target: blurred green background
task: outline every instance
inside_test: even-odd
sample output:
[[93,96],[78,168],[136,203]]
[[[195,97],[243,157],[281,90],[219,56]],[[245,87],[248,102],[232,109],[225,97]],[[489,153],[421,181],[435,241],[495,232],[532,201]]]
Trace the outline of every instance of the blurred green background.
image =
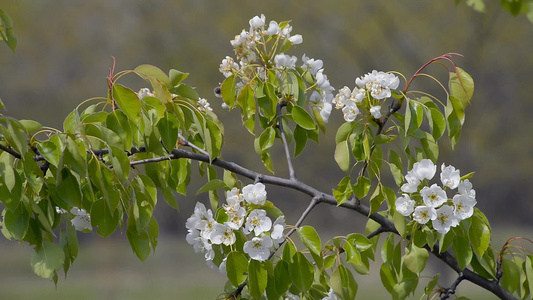
[[[115,57],[118,70],[130,69],[147,62],[168,71],[172,67],[192,74],[185,82],[196,87],[201,96],[207,98],[227,127],[223,158],[267,173],[253,149],[253,138],[242,128],[237,111],[229,112],[222,110],[212,91],[224,78],[217,70],[222,58],[233,54],[229,41],[244,28],[248,29],[248,19],[264,12],[268,21],[292,20],[293,34],[303,34],[304,43],[295,47],[292,54],[322,59],[331,84],[338,89],[345,85],[353,87],[355,78],[374,69],[401,72],[408,77],[427,61],[446,52],[457,52],[466,56],[455,60],[475,79],[476,87],[461,139],[454,152],[444,143],[439,161],[459,167],[463,173],[477,171],[472,181],[477,192],[478,206],[488,217],[496,234],[493,247],[499,248],[507,237],[521,235],[531,237],[533,181],[533,120],[529,115],[533,109],[533,25],[523,17],[513,18],[496,4],[488,3],[487,12],[482,14],[452,0],[440,1],[407,0],[403,1],[224,1],[192,0],[188,1],[64,0],[48,1],[2,0],[1,8],[11,16],[19,46],[15,55],[4,44],[0,49],[0,97],[7,107],[7,115],[21,119],[34,119],[45,125],[61,128],[63,119],[82,101],[90,97],[107,95],[106,77]],[[204,180],[197,176],[188,197],[179,196],[180,213],[162,203],[156,208],[163,233],[158,251],[144,263],[138,262],[123,235],[117,234],[105,240],[84,233],[78,261],[72,267],[66,280],[60,279],[58,287],[34,275],[29,265],[30,247],[0,240],[0,299],[73,299],[206,299],[214,299],[222,290],[224,278],[211,270],[186,242],[184,224],[196,201],[207,199],[193,195]],[[327,193],[343,176],[333,160],[334,134],[342,119],[341,112],[334,111],[320,144],[312,144],[294,161],[298,178]],[[364,218],[335,207],[324,206],[316,208],[306,221],[326,237],[364,230]],[[288,224],[293,224],[309,200],[297,193],[269,187],[269,198],[288,215]],[[357,279],[361,287],[359,292],[373,298],[384,292],[378,276]],[[444,97],[436,84],[422,78],[415,87]],[[274,163],[278,176],[286,176],[285,163],[282,158]],[[131,78],[122,82],[134,89],[142,88],[145,83]],[[445,75],[445,69],[432,66],[431,73]],[[458,291],[469,288],[465,282]],[[279,146],[273,154],[281,153]]]

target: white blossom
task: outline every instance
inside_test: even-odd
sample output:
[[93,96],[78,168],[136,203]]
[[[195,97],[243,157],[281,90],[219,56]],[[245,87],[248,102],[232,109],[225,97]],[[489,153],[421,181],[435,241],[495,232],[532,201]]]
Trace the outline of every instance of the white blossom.
[[304,54],[303,53],[302,59],[303,63],[302,68],[308,70],[311,75],[315,76],[318,71],[323,68],[323,61],[319,59],[317,60],[310,58],[309,58]]
[[458,221],[454,215],[454,212],[452,207],[448,205],[443,205],[442,207],[436,210],[436,219],[432,220],[433,228],[438,232],[442,234],[446,234],[450,229],[450,228],[458,225]]
[[403,194],[403,196],[397,198],[396,201],[396,211],[402,215],[407,216],[412,215],[410,214],[414,212],[414,209],[415,201],[410,198],[408,194]]
[[246,215],[246,211],[243,207],[239,207],[234,213],[230,214],[228,214],[229,219],[225,224],[232,229],[237,230],[241,228],[244,222],[244,219]]
[[468,218],[472,216],[474,211],[474,206],[476,205],[477,201],[473,198],[467,195],[463,194],[458,194],[453,197],[453,201],[455,209],[454,214],[456,218],[460,221]]
[[443,185],[452,189],[454,189],[458,187],[460,182],[460,174],[458,168],[456,171],[455,167],[451,166],[451,165],[446,167],[444,163],[443,163],[441,167],[441,176],[440,174],[441,181]]
[[198,223],[202,220],[205,219],[206,214],[207,216],[207,211],[205,205],[200,202],[197,202],[192,215],[187,219],[186,224],[186,228],[189,229],[197,228]]
[[192,245],[195,252],[196,253],[205,253],[204,256],[207,261],[209,261],[213,259],[215,254],[211,244],[210,244],[208,239],[202,238],[200,235],[200,231],[195,229],[189,229],[186,237],[186,241],[191,245]]
[[271,36],[272,35],[279,34],[281,32],[281,28],[280,27],[276,21],[270,21],[267,31],[267,35]]
[[381,106],[374,106],[370,108],[370,112],[372,116],[376,119],[377,119],[381,118],[382,114],[381,116]]
[[200,98],[197,103],[198,107],[200,111],[212,111],[212,107],[211,109],[210,104],[205,98]]
[[198,222],[195,228],[201,231],[200,235],[205,239],[209,239],[214,229],[214,225],[218,223],[214,220],[212,211],[209,208],[204,215],[203,219]]
[[436,165],[429,159],[423,159],[419,162],[417,162],[413,164],[412,172],[420,181],[424,179],[431,180],[434,176],[436,172]]
[[272,226],[272,221],[267,215],[265,210],[261,209],[252,210],[246,219],[244,231],[245,234],[248,234],[253,231],[256,236],[258,236],[262,233],[270,230]]
[[267,195],[264,184],[260,183],[255,183],[257,184],[250,184],[246,186],[242,189],[243,196],[246,201],[253,204],[260,205],[264,205]]
[[250,31],[252,31],[254,29],[259,28],[265,25],[265,18],[264,14],[261,14],[261,16],[255,16],[251,19],[250,19],[249,23],[251,27]]
[[239,65],[236,63],[232,57],[226,56],[222,61],[219,67],[219,70],[226,78],[231,76],[233,74],[234,70],[238,70],[239,69]]
[[302,35],[298,34],[294,35],[288,38],[291,43],[295,45],[300,44],[303,42],[303,38]]
[[331,103],[325,102],[327,103],[324,103],[321,110],[320,109],[320,114],[324,122],[327,123],[329,119],[332,110],[332,106]]
[[141,100],[146,97],[154,97],[155,95],[147,88],[141,88],[137,94],[138,98]]
[[235,234],[231,228],[224,224],[216,223],[215,223],[211,234],[210,239],[213,244],[223,244],[227,246],[234,244],[236,240],[236,238]]
[[355,103],[350,103],[343,108],[342,111],[343,112],[345,121],[349,122],[353,122],[356,118],[359,113],[359,110]]
[[91,230],[93,229],[91,225],[91,218],[89,214],[87,213],[85,209],[80,209],[76,207],[75,207],[70,210],[71,211],[69,212],[76,216],[71,220],[72,225],[74,226],[76,230],[80,231],[87,230]]
[[413,218],[417,223],[421,224],[425,224],[431,220],[433,220],[437,217],[435,208],[426,206],[417,206],[413,214]]
[[281,53],[282,54],[278,54],[274,57],[274,61],[277,67],[282,68],[294,68],[296,64],[297,60],[297,57],[295,56],[291,56]]
[[385,99],[391,96],[391,92],[390,89],[396,89],[399,84],[399,78],[392,74],[381,72],[374,70],[372,72],[365,75],[361,77],[356,79],[356,84],[360,87],[364,88],[370,92],[371,96],[377,99]]
[[434,184],[430,187],[424,187],[420,192],[420,194],[423,198],[424,203],[429,207],[437,208],[448,200],[448,198],[445,191],[439,186],[436,184]]
[[279,244],[284,241],[284,237],[283,230],[284,232],[286,226],[285,221],[285,217],[283,216],[279,216],[274,222],[272,228],[271,237],[273,241],[277,244]]
[[406,193],[413,193],[417,191],[420,183],[420,181],[417,176],[417,175],[411,172],[408,172],[405,177],[405,180],[408,182],[401,186],[401,190]]
[[263,261],[267,260],[270,255],[270,250],[273,246],[273,242],[270,236],[266,235],[260,237],[253,237],[252,240],[245,242],[243,246],[243,251],[249,255],[251,259],[259,261]]
[[474,189],[472,188],[472,184],[468,179],[464,179],[466,180],[461,181],[458,186],[458,190],[460,194],[468,196],[474,199],[475,199],[476,195],[476,193]]

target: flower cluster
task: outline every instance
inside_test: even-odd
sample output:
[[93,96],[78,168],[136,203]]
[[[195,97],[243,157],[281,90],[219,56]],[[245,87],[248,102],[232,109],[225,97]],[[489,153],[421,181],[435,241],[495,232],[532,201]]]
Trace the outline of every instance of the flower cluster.
[[[265,186],[261,183],[246,185],[242,190],[234,188],[226,193],[226,203],[218,210],[215,218],[211,209],[207,209],[202,203],[198,202],[191,217],[185,222],[188,233],[186,237],[187,242],[192,245],[197,253],[204,253],[206,261],[212,261],[215,256],[215,247],[219,245],[232,246],[236,241],[236,231],[241,231],[248,240],[244,243],[243,251],[249,255],[251,259],[262,261],[267,260],[272,249],[280,244],[284,238],[283,232],[286,226],[284,216],[280,216],[273,222],[262,207],[265,205],[267,197]],[[224,267],[224,261],[219,268]]]
[[[354,122],[362,107],[368,107],[368,112],[372,117],[377,119],[381,118],[381,100],[391,97],[391,89],[396,89],[399,84],[399,78],[392,74],[374,70],[373,71],[355,80],[357,86],[352,90],[346,86],[339,90],[333,101],[337,109],[341,109],[344,115],[344,119],[348,122]],[[363,101],[368,98],[368,102]]]
[[[442,163],[440,177],[442,187],[436,183],[429,186],[428,181],[434,177],[437,169],[436,165],[429,159],[424,159],[419,162],[416,162],[411,170],[405,176],[406,183],[401,186],[401,190],[405,193],[396,199],[396,211],[405,216],[411,216],[418,224],[425,224],[431,221],[434,229],[438,232],[444,234],[448,232],[450,228],[458,225],[460,221],[468,218],[472,216],[476,202],[476,193],[468,179],[461,180],[460,174],[459,170],[452,166],[446,166]],[[447,190],[458,190],[452,199],[448,198]]]
[[302,59],[302,64],[298,66],[298,58],[284,53],[277,53],[282,49],[287,49],[286,44],[295,45],[303,43],[303,37],[299,34],[292,35],[292,26],[287,22],[270,21],[267,26],[265,15],[253,17],[249,22],[250,26],[249,31],[244,30],[231,41],[237,60],[227,55],[221,62],[219,70],[226,78],[235,75],[242,81],[237,83],[237,89],[257,78],[266,81],[270,80],[268,71],[274,71],[278,79],[282,82],[287,81],[287,75],[289,71],[296,71],[302,76],[307,71],[311,76],[313,82],[307,82],[310,86],[309,104],[318,109],[322,118],[326,123],[329,118],[332,108],[331,102],[333,98],[333,88],[324,72],[322,60],[310,58],[303,54]]

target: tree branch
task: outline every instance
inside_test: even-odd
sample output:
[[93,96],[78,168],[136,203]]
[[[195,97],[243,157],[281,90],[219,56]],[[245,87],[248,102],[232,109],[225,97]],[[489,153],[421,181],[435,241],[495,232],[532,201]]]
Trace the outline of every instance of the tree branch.
[[10,147],[7,147],[0,144],[0,150],[2,150],[12,155],[13,156],[18,159],[21,159],[21,155]]
[[461,274],[460,272],[458,277],[450,287],[445,289],[445,290],[441,297],[441,300],[445,300],[449,298],[450,295],[455,294],[455,291],[460,283],[464,280],[464,277],[462,273]]
[[283,144],[284,149],[285,151],[287,163],[288,164],[289,176],[290,179],[296,180],[294,169],[292,163],[290,152],[285,134],[283,127],[282,120],[282,116],[281,111],[284,106],[286,106],[286,103],[287,102],[283,101],[277,104],[278,126]]

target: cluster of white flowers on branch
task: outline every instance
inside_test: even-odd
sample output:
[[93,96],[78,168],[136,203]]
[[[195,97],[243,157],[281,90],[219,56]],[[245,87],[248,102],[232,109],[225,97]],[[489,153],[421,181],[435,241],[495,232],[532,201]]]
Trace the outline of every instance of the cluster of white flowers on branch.
[[[450,228],[458,225],[460,221],[469,218],[473,215],[476,202],[475,195],[475,191],[468,179],[461,180],[460,172],[452,166],[446,166],[442,163],[440,176],[442,187],[435,183],[430,186],[428,182],[434,177],[437,169],[436,165],[429,159],[424,159],[419,162],[414,163],[412,169],[406,174],[405,178],[407,182],[400,188],[404,192],[403,196],[398,197],[396,201],[396,211],[405,216],[412,216],[413,220],[420,224],[426,224],[431,221],[434,229],[438,232],[444,234],[448,232]],[[458,188],[458,192],[449,200],[447,193],[448,189],[453,190]]]
[[392,96],[391,89],[396,89],[399,84],[399,78],[393,74],[387,73],[380,71],[373,70],[373,71],[355,80],[356,86],[352,91],[349,87],[345,86],[339,90],[333,101],[337,109],[341,109],[344,115],[344,119],[348,122],[353,122],[364,108],[368,108],[368,113],[374,118],[379,119],[382,115],[381,113],[382,101]]
[[233,75],[237,76],[241,81],[236,83],[237,92],[245,85],[258,78],[264,81],[272,80],[272,74],[281,82],[288,82],[292,85],[296,82],[290,82],[290,72],[296,72],[305,78],[309,93],[309,104],[318,109],[323,120],[327,122],[332,111],[333,88],[324,72],[322,60],[310,58],[304,54],[302,58],[302,64],[297,66],[298,58],[284,53],[293,45],[301,44],[304,40],[300,34],[291,35],[293,27],[287,22],[270,21],[267,26],[265,16],[254,16],[249,22],[250,26],[249,31],[244,30],[229,42],[234,48],[236,60],[229,56],[224,57],[219,68],[220,72],[227,78]]
[[[268,259],[272,250],[278,247],[284,239],[285,222],[284,215],[279,216],[273,223],[264,208],[267,198],[265,186],[261,183],[246,185],[242,190],[234,188],[226,193],[226,202],[214,215],[211,209],[207,209],[202,203],[198,202],[191,217],[185,222],[188,233],[186,237],[187,242],[192,245],[197,253],[204,253],[207,261],[212,261],[215,256],[215,245],[233,246],[237,240],[236,232],[242,233],[245,239],[243,251],[249,255],[251,259],[263,261]],[[225,257],[220,267],[224,268]]]

